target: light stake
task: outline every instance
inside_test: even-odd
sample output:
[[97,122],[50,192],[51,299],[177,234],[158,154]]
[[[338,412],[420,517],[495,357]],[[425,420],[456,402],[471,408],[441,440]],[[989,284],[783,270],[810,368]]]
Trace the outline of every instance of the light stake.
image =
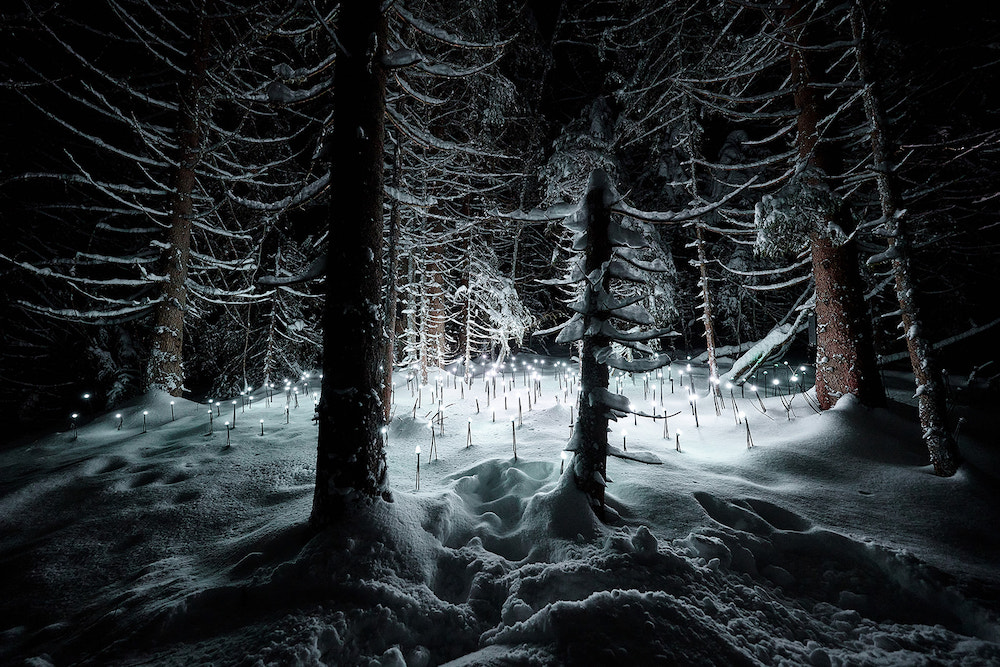
[[117,426],[117,430],[119,430],[120,431],[123,425],[123,417],[121,413],[117,413],[115,417],[119,420]]
[[383,436],[384,440],[384,445],[388,448],[389,440],[388,434],[389,432],[387,424],[386,426],[381,427],[381,432]]
[[213,412],[210,408],[208,411],[209,419],[209,434],[210,436],[213,432],[213,428],[214,418]]
[[567,455],[565,451],[562,451],[560,454],[561,461],[560,468],[560,475],[562,475],[564,471],[564,466]]
[[231,443],[230,438],[230,423],[226,420],[225,424],[227,436],[227,442],[226,446],[229,447]]
[[428,453],[429,458],[433,453],[435,460],[437,460],[437,456],[436,439],[433,421],[428,421],[428,427],[431,433],[431,442],[430,449]]
[[71,413],[71,427],[74,431],[74,441],[78,436],[78,431],[77,420],[80,414],[76,413]]
[[623,429],[622,433],[623,443],[623,451],[627,451],[626,441],[627,437],[627,430]]
[[681,452],[680,437],[682,432],[679,428],[675,433],[676,440],[675,441],[675,447],[677,452]]
[[471,440],[472,442],[471,433],[471,427],[472,419],[468,418],[467,441],[467,448],[471,446]]
[[175,401],[170,401],[171,411],[171,421],[174,421],[175,419],[174,409]]
[[265,420],[261,419],[258,421],[260,422],[261,432],[261,436],[264,436],[264,421]]
[[515,462],[517,460],[516,439],[516,431],[515,422],[512,418],[511,422],[512,430],[512,443],[514,458]]
[[416,461],[416,490],[419,491],[420,475],[420,459],[421,449],[419,445],[415,447]]
[[746,414],[741,412],[740,415],[744,422],[746,427],[746,436],[747,448],[749,449],[754,446],[750,429],[749,422],[746,418]]

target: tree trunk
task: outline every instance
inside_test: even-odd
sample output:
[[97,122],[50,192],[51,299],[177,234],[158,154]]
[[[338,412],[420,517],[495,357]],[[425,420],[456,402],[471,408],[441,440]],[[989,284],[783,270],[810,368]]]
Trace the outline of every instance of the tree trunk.
[[192,219],[194,215],[193,195],[197,184],[196,171],[201,149],[201,107],[200,93],[204,80],[211,36],[207,9],[203,0],[199,7],[198,19],[190,55],[190,64],[180,102],[177,134],[179,151],[178,165],[174,174],[170,210],[163,254],[163,274],[166,278],[162,288],[161,301],[155,310],[153,331],[150,340],[150,356],[147,364],[145,384],[147,389],[161,389],[174,396],[181,396],[184,381],[183,360],[184,319],[187,293],[186,284],[188,274],[191,239]]
[[[276,344],[276,333],[280,293],[280,289],[275,288],[274,293],[271,299],[271,308],[269,316],[268,329],[263,366],[263,380],[265,384],[270,384],[275,365],[274,357]],[[279,243],[275,256],[275,263],[274,276],[280,276],[281,248]]]
[[935,473],[942,476],[950,476],[956,472],[958,464],[957,446],[951,434],[947,420],[946,395],[931,343],[924,334],[919,309],[920,293],[913,277],[911,249],[900,187],[891,160],[887,133],[889,125],[877,86],[878,78],[870,58],[870,45],[864,8],[856,0],[852,5],[852,28],[856,44],[856,56],[864,87],[863,100],[868,122],[882,216],[888,235],[889,248],[886,256],[890,257],[903,330],[914,375],[922,433]]
[[[385,282],[385,349],[384,353],[386,378],[383,392],[384,420],[387,424],[391,418],[393,371],[394,367],[394,349],[396,334],[396,315],[398,298],[397,281],[398,248],[400,237],[400,221],[399,202],[394,200],[391,205],[389,220],[389,240],[387,270],[387,278]],[[394,147],[393,186],[398,193],[401,185],[400,171],[401,172],[399,138]]]
[[[816,296],[817,343],[816,388],[818,402],[822,409],[830,409],[843,394],[855,394],[863,404],[874,406],[884,404],[884,392],[877,367],[870,320],[864,298],[863,282],[858,263],[856,245],[853,240],[842,243],[832,238],[826,230],[835,225],[849,233],[852,225],[845,214],[836,219],[818,222],[810,236]],[[822,99],[813,86],[817,82],[812,64],[803,16],[806,10],[800,0],[796,0],[788,7],[786,17],[790,35],[790,60],[795,104],[798,110],[796,142],[800,161],[813,169],[819,180],[834,171],[835,158],[830,144],[819,140],[819,122],[823,116]]]
[[385,49],[387,29],[379,0],[357,0],[341,4],[336,29],[341,48],[335,64],[334,126],[329,153],[332,157],[332,193],[328,211],[332,231],[325,283],[323,390],[318,409],[319,426],[316,485],[310,523],[317,529],[336,521],[359,502],[387,496],[385,451],[381,433],[383,409],[384,355],[382,302],[383,152],[385,100],[385,74],[378,62]]
[[[596,360],[596,353],[610,344],[608,337],[584,333],[581,355],[581,386],[578,396],[574,438],[577,443],[572,466],[576,486],[587,495],[592,506],[600,518],[604,519],[607,449],[608,408],[602,401],[592,397],[597,389],[606,390],[609,384],[609,373],[607,365]],[[587,230],[588,243],[585,256],[585,274],[591,274],[611,258],[612,248],[608,234],[611,213],[604,203],[605,189],[593,186],[586,195],[586,205],[588,213]],[[589,303],[596,303],[598,291],[588,280],[585,284]],[[609,292],[609,277],[605,273],[602,292]],[[589,314],[586,329],[590,329],[593,316]]]
[[703,314],[702,318],[705,329],[706,349],[709,372],[709,390],[719,394],[720,390],[718,382],[719,376],[716,352],[716,338],[714,330],[714,316],[712,307],[711,294],[707,269],[707,257],[705,251],[704,231],[701,223],[695,222],[696,242],[700,275]]

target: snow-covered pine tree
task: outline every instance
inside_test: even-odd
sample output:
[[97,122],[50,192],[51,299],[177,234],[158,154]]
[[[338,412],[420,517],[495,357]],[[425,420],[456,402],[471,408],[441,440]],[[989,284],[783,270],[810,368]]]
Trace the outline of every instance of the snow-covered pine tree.
[[[590,176],[585,196],[574,213],[562,222],[574,235],[573,248],[579,253],[568,279],[561,282],[578,286],[578,298],[570,307],[575,313],[571,319],[558,327],[557,343],[581,342],[581,387],[578,395],[576,423],[567,449],[575,452],[571,468],[577,487],[587,495],[594,510],[601,518],[605,518],[606,461],[609,451],[607,436],[608,421],[629,412],[629,400],[609,391],[609,367],[629,372],[646,372],[668,365],[670,356],[654,353],[644,342],[666,335],[666,330],[639,330],[654,323],[652,318],[641,303],[645,295],[621,301],[612,294],[612,280],[644,283],[644,277],[636,270],[661,271],[667,268],[660,263],[647,264],[636,257],[636,251],[648,245],[642,235],[626,228],[612,214],[612,206],[621,200],[607,173],[602,170],[594,170]],[[645,355],[629,359],[613,349],[615,343]],[[630,327],[622,331],[619,322]]]
[[793,0],[785,10],[785,30],[790,43],[789,50],[794,102],[798,111],[796,133],[799,187],[796,201],[803,203],[800,213],[810,218],[809,235],[816,295],[815,304],[817,337],[816,386],[817,401],[822,409],[831,408],[843,394],[853,394],[866,405],[883,405],[885,400],[881,377],[877,369],[870,316],[864,299],[865,287],[860,271],[857,244],[851,237],[855,225],[847,208],[839,197],[831,191],[827,176],[837,172],[836,143],[823,138],[827,132],[825,118],[830,113],[819,87],[826,83],[819,78],[823,68],[815,57],[817,49],[826,46],[816,33],[823,27],[821,21],[812,15],[815,9],[811,3]]
[[853,0],[851,6],[851,22],[854,41],[854,51],[863,89],[864,105],[881,213],[882,228],[879,233],[889,241],[887,251],[869,259],[870,264],[889,262],[892,268],[902,330],[914,375],[922,437],[927,448],[935,473],[942,476],[955,474],[958,464],[957,447],[948,425],[948,420],[945,389],[932,345],[925,332],[920,312],[921,291],[916,283],[912,266],[911,236],[897,171],[900,166],[892,156],[890,137],[890,123],[884,107],[880,80],[873,61],[870,29],[865,8],[859,0]]
[[169,3],[125,0],[84,13],[28,10],[25,31],[53,56],[19,63],[13,71],[23,79],[9,88],[54,129],[45,141],[57,145],[52,158],[30,166],[4,184],[10,190],[44,182],[58,184],[60,194],[28,192],[37,199],[22,223],[28,231],[44,219],[55,220],[46,239],[29,232],[15,252],[4,256],[28,277],[46,283],[45,298],[21,298],[20,306],[53,318],[99,325],[133,322],[145,339],[143,388],[160,388],[177,395],[182,389],[185,327],[214,311],[253,302],[254,242],[260,230],[258,216],[236,211],[226,201],[228,192],[289,189],[284,171],[295,152],[284,136],[267,135],[276,130],[266,89],[271,73],[261,75],[263,41],[286,16],[261,2],[244,7],[222,0]]

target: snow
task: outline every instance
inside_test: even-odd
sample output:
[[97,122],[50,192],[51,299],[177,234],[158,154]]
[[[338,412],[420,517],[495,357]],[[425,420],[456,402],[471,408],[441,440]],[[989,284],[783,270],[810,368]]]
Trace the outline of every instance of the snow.
[[[250,408],[238,399],[235,428],[227,434],[232,398],[223,399],[209,436],[207,405],[153,394],[110,412],[87,415],[76,429],[9,444],[0,452],[0,558],[6,595],[0,597],[0,663],[69,664],[238,665],[718,664],[719,665],[990,665],[1000,663],[997,444],[987,411],[965,408],[961,439],[966,465],[951,479],[932,475],[921,441],[909,376],[888,374],[892,409],[868,410],[846,395],[827,413],[797,409],[787,420],[780,397],[731,396],[753,430],[754,449],[746,449],[746,425],[736,423],[728,400],[720,416],[704,394],[697,428],[688,406],[688,387],[658,397],[659,414],[681,412],[664,423],[641,415],[613,424],[612,453],[654,458],[662,465],[609,458],[606,480],[612,524],[603,525],[571,483],[572,454],[560,475],[560,455],[569,439],[575,383],[568,361],[518,356],[515,372],[498,368],[496,395],[487,399],[483,373],[491,368],[477,363],[472,386],[461,387],[461,372],[432,374],[430,387],[395,379],[394,416],[386,432],[392,504],[378,502],[336,529],[310,536],[305,524],[311,507],[316,431],[307,395],[317,388],[301,389],[285,423],[286,394],[279,389],[271,403],[259,389]],[[420,491],[415,491],[416,446],[429,450],[427,421],[439,402],[446,415],[443,431],[434,433],[437,456],[421,458]],[[541,394],[516,427],[517,460],[512,457],[512,420],[535,372],[541,376]],[[642,374],[620,388],[636,405],[648,406]],[[707,388],[707,371],[694,364],[696,387]],[[626,428],[629,452],[616,452]]]

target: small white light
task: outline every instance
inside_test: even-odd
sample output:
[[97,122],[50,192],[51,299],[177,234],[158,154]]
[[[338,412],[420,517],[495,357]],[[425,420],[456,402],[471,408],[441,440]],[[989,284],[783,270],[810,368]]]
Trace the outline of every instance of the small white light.
[[419,445],[415,447],[415,452],[416,454],[420,454],[421,452],[421,448]]

